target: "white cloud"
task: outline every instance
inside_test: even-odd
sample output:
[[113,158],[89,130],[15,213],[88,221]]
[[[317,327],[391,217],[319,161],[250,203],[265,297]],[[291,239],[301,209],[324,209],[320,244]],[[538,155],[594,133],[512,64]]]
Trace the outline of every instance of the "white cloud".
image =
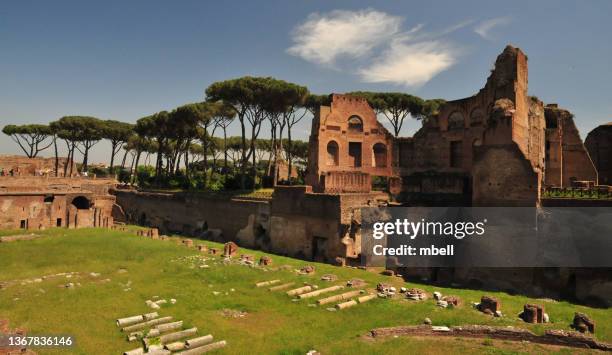
[[483,21],[474,28],[474,32],[481,36],[482,38],[487,39],[492,39],[490,35],[491,30],[496,27],[509,24],[511,21],[511,17],[498,17],[487,20]]
[[337,58],[343,56],[358,58],[370,53],[373,48],[389,40],[394,35],[399,32],[402,18],[370,9],[358,11],[336,10],[323,15],[315,13],[310,15],[305,22],[295,28],[292,34],[293,46],[287,49],[288,53],[314,63],[332,66]]
[[425,41],[410,43],[410,36],[396,39],[392,41],[388,49],[368,67],[360,70],[359,73],[363,81],[376,83],[381,82],[387,82],[409,86],[417,86],[422,85],[439,73],[447,69],[455,64],[458,51],[444,42],[437,40]]

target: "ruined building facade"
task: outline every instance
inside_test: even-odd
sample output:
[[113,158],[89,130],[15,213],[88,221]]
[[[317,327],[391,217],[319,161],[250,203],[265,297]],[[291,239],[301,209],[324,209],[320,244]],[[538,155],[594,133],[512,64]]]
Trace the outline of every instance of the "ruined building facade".
[[383,125],[378,121],[375,113],[365,99],[346,95],[332,94],[331,106],[321,106],[314,116],[309,144],[308,174],[305,182],[313,187],[314,191],[332,193],[367,192],[371,190],[371,176],[378,176],[388,177],[393,176],[392,159],[393,137]]
[[0,229],[16,229],[35,230],[53,227],[79,228],[84,227],[109,227],[113,225],[113,208],[119,208],[115,204],[115,196],[110,194],[109,190],[117,183],[110,179],[72,178],[39,177],[25,176],[2,176],[0,180]]
[[397,139],[397,159],[398,175],[402,176],[402,200],[409,203],[450,204],[485,206],[536,206],[539,202],[543,185],[569,186],[571,180],[597,181],[597,173],[581,140],[570,113],[553,105],[545,106],[535,97],[528,95],[528,68],[526,55],[519,49],[509,46],[496,59],[495,66],[484,87],[475,95],[467,98],[448,102],[440,108],[439,114],[425,121],[423,126],[413,137]]

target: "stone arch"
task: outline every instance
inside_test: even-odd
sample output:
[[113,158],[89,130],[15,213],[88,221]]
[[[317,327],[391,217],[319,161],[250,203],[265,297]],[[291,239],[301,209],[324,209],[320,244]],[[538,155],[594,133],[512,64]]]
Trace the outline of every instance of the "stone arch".
[[485,114],[484,110],[478,107],[474,109],[473,109],[470,115],[470,123],[472,126],[477,125],[481,125],[485,120]]
[[363,121],[360,117],[356,115],[353,115],[349,117],[348,122],[348,131],[352,133],[362,133],[363,131]]
[[457,111],[453,111],[448,117],[448,130],[457,129],[463,129],[465,126],[465,120],[464,116],[461,112]]
[[372,154],[373,160],[372,165],[375,167],[386,167],[387,165],[387,146],[383,143],[378,143],[374,144],[372,150],[373,156]]
[[91,205],[90,200],[88,199],[84,196],[78,196],[74,198],[73,198],[71,202],[72,205],[78,209],[89,209]]
[[339,164],[339,147],[337,142],[333,140],[332,140],[328,142],[327,147],[327,160],[326,164],[329,166],[338,166]]

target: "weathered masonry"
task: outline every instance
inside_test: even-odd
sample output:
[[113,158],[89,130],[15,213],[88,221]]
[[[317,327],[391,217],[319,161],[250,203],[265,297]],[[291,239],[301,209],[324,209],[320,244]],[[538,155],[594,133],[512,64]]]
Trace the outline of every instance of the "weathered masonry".
[[116,181],[108,179],[64,178],[21,176],[2,176],[0,180],[0,229],[28,229],[32,230],[59,227],[77,228],[84,227],[109,227],[113,225],[112,211],[116,198],[108,192],[115,185]]

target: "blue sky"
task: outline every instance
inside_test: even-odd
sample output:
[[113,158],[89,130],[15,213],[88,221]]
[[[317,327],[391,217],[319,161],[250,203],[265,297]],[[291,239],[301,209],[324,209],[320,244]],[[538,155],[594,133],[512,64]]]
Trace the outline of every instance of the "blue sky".
[[[483,86],[496,56],[510,43],[523,49],[529,57],[529,92],[548,103],[556,103],[574,113],[583,139],[594,126],[612,120],[612,72],[610,62],[612,55],[612,2],[606,1],[388,1],[99,1],[22,1],[0,3],[0,124],[38,122],[45,123],[65,115],[78,114],[133,122],[146,115],[186,103],[204,100],[204,89],[212,82],[246,75],[271,76],[305,85],[314,93],[344,92],[358,90],[401,91],[427,98],[455,99],[470,96]],[[0,136],[0,153],[19,153],[18,149],[6,135]],[[106,161],[109,149],[101,142],[93,151],[93,161]],[[303,121],[295,135],[307,139],[309,122]],[[420,124],[412,122],[403,132],[410,135]]]

